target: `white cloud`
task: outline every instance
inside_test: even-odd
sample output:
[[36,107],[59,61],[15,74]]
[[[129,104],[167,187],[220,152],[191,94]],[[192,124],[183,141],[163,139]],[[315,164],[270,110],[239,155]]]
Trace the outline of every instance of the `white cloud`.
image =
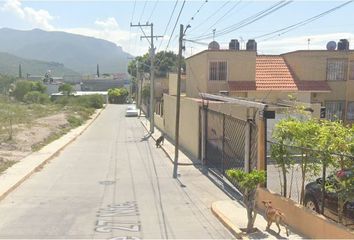
[[111,18],[108,18],[104,20],[97,20],[95,21],[95,25],[104,29],[118,29],[119,27],[119,26],[115,18],[113,17],[109,17]]
[[32,8],[28,7],[23,7],[21,1],[19,0],[7,0],[4,4],[2,8],[3,11],[11,12],[12,13],[24,20],[28,21],[29,22],[36,27],[42,28],[48,30],[52,30],[55,28],[49,22],[55,18],[47,11],[42,9],[36,10]]

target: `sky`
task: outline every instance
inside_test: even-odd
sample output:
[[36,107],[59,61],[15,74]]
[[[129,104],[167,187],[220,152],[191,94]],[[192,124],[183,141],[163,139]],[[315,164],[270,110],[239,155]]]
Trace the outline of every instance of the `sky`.
[[[349,1],[342,1],[266,1],[234,0],[230,1],[204,0],[171,0],[147,1],[143,0],[121,1],[99,1],[81,0],[59,1],[52,0],[42,1],[0,0],[0,28],[4,27],[23,30],[38,28],[49,31],[64,31],[104,39],[115,43],[134,56],[141,55],[149,51],[149,42],[140,36],[150,35],[150,27],[131,27],[130,23],[136,24],[153,23],[154,27],[154,35],[163,36],[163,38],[154,39],[155,46],[157,51],[170,50],[177,53],[178,43],[179,25],[190,26],[186,31],[184,39],[192,41],[186,41],[184,55],[187,57],[207,48],[207,44],[213,40],[213,29],[215,29],[215,40],[220,44],[221,48],[228,48],[229,39],[238,39],[243,49],[249,38],[257,41],[259,54],[279,54],[291,51],[307,49],[326,49],[327,42],[332,41],[338,42],[342,38],[348,39],[353,50],[354,46],[354,1],[307,24],[288,31],[284,30],[273,34],[262,37],[261,36],[298,23],[318,15]],[[273,6],[274,11],[264,16],[256,14]],[[177,22],[179,12],[181,12],[180,17]],[[275,6],[280,6],[277,10]]]

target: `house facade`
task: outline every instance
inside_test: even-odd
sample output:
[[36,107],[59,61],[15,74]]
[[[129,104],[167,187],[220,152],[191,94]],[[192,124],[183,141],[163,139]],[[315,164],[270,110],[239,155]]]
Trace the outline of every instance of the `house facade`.
[[186,71],[187,75],[186,88],[186,96],[191,97],[199,97],[199,93],[226,94],[233,97],[241,97],[259,101],[276,102],[289,99],[290,94],[299,101],[307,103],[319,103],[326,108],[326,116],[329,120],[338,118],[347,122],[354,121],[354,50],[311,50],[291,52],[279,55],[257,55],[257,51],[241,50],[225,50],[213,49],[203,51],[186,59]]

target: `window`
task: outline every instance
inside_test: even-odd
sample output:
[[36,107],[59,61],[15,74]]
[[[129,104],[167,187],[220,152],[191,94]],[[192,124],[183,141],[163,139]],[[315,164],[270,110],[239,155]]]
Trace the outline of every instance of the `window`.
[[348,107],[347,112],[347,120],[354,120],[354,102],[348,102],[348,106],[346,107]]
[[332,102],[325,102],[326,112],[326,118],[330,120],[343,120],[344,101],[334,101]]
[[328,59],[327,62],[327,80],[346,80],[347,73],[348,63],[346,59]]
[[209,62],[209,80],[216,81],[226,81],[227,79],[227,62],[225,61],[211,61],[213,62]]
[[350,80],[354,80],[354,61],[350,61],[350,69],[349,78]]

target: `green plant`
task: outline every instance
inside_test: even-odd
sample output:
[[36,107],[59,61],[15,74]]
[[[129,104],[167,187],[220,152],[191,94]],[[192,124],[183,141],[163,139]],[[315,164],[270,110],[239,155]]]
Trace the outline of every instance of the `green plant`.
[[247,211],[247,216],[248,220],[247,227],[247,233],[252,232],[257,213],[255,210],[256,190],[258,185],[264,183],[266,179],[265,172],[261,171],[255,170],[249,173],[243,171],[238,169],[231,169],[226,171],[226,173],[231,182],[241,187],[243,194],[243,201],[246,207]]
[[116,88],[112,89],[109,89],[108,92],[108,98],[110,103],[121,104],[127,103],[126,102],[127,98],[129,94],[128,90],[124,88]]
[[72,85],[68,83],[64,83],[60,85],[58,89],[61,92],[66,96],[68,96],[72,94],[74,90]]
[[24,102],[29,103],[42,104],[46,104],[50,102],[50,99],[48,95],[40,92],[38,91],[29,91],[24,97]]
[[74,127],[78,127],[78,126],[82,125],[83,121],[83,119],[82,118],[75,116],[71,115],[67,117],[67,121],[69,122],[70,126],[74,128]]

